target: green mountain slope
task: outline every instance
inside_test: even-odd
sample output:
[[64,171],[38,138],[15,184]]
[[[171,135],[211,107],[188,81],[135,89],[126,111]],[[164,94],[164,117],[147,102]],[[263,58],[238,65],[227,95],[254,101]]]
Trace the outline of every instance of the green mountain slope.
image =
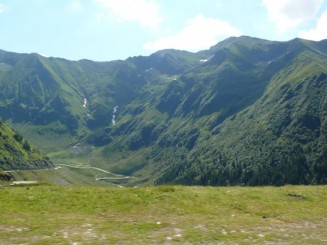
[[77,142],[95,146],[85,157],[76,155],[77,162],[89,162],[92,158],[92,164],[121,174],[137,176],[130,183],[171,183],[217,185],[242,184],[250,185],[327,183],[327,171],[326,92],[327,80],[327,41],[315,42],[299,39],[283,42],[277,42],[242,36],[238,38],[232,37],[206,50],[196,53],[174,50],[161,50],[149,56],[131,57],[124,61],[98,62],[83,60],[75,62],[54,58],[47,58],[34,54],[29,55],[0,52],[0,115],[13,123],[16,128],[35,143],[51,154],[56,162],[74,160],[62,150]]
[[[104,152],[113,151],[105,156],[114,156],[115,149],[125,149],[132,154],[147,149],[145,156],[136,162],[128,158],[113,158],[116,164],[114,169],[121,170],[121,166],[130,165],[141,168],[134,174],[146,175],[147,180],[159,183],[208,184],[216,185],[241,184],[272,184],[325,183],[327,174],[326,151],[326,53],[324,48],[325,42],[316,43],[298,39],[283,43],[273,42],[246,37],[242,37],[223,45],[213,48],[207,52],[212,56],[212,50],[216,48],[214,56],[203,64],[183,74],[177,79],[171,81],[159,97],[148,99],[154,101],[140,112],[126,111],[130,114],[129,121],[118,123],[112,134],[118,132],[124,136],[109,146]],[[124,168],[128,170],[136,168]]]
[[4,122],[0,118],[0,170],[23,169],[34,169],[52,167],[52,162],[46,156],[41,153],[25,139],[18,133],[11,128]]
[[[56,138],[56,134],[63,138],[71,138],[71,143],[90,134],[100,131],[112,122],[114,108],[117,106],[123,108],[136,98],[145,85],[167,80],[168,74],[161,72],[161,63],[168,64],[163,70],[173,74],[190,66],[195,62],[191,53],[176,51],[177,55],[159,53],[149,57],[134,57],[125,61],[97,62],[86,60],[74,62],[56,58],[46,58],[36,54],[17,54],[0,51],[0,116],[6,120],[11,120],[12,124],[17,126],[21,131],[25,131],[37,143],[42,140],[41,147],[45,145],[44,141],[50,136]],[[157,67],[152,67],[152,61],[158,57]],[[174,68],[177,63],[179,68]],[[179,60],[184,62],[179,64]]]

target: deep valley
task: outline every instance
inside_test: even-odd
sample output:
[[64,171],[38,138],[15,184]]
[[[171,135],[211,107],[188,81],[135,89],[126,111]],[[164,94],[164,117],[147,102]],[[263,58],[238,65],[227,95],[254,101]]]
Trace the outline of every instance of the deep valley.
[[[65,168],[67,178],[57,177],[48,178],[49,182],[57,178],[57,183],[97,185],[96,179],[102,178],[101,184],[129,186],[155,184],[209,185],[213,186],[244,185],[327,184],[327,40],[318,42],[296,39],[286,42],[276,42],[243,36],[229,38],[206,50],[195,53],[177,50],[161,50],[149,56],[140,56],[108,62],[96,62],[88,60],[72,61],[59,58],[49,58],[36,54],[22,54],[0,51],[0,114],[2,122],[0,166],[1,170],[32,170],[67,165],[71,166],[99,168],[121,176],[130,176],[121,183],[110,181],[111,176],[102,175],[94,170]],[[39,176],[42,181],[46,181],[47,177]],[[26,174],[23,179],[36,174]],[[7,128],[7,123],[11,125],[12,129]]]

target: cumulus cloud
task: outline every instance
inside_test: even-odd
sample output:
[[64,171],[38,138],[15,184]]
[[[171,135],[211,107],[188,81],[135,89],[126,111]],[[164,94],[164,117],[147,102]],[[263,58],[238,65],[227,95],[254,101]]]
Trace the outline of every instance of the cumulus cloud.
[[262,0],[263,5],[266,7],[270,19],[276,26],[280,31],[284,32],[296,27],[305,22],[315,19],[316,15],[320,8],[324,0]]
[[162,18],[160,14],[160,6],[152,0],[95,0],[102,6],[109,10],[112,15],[123,21],[132,21],[137,22],[143,27],[152,29],[156,29],[162,21]]
[[149,42],[144,45],[145,49],[153,51],[170,48],[187,50],[194,51],[203,49],[211,46],[217,43],[218,38],[232,36],[238,36],[242,33],[228,22],[213,18],[207,18],[200,14],[194,18],[188,21],[187,25],[178,33],[176,34],[166,36],[153,42]]
[[300,31],[299,36],[302,38],[318,41],[323,39],[327,39],[327,11],[325,11],[320,17],[317,22],[315,27],[312,29],[304,31]]

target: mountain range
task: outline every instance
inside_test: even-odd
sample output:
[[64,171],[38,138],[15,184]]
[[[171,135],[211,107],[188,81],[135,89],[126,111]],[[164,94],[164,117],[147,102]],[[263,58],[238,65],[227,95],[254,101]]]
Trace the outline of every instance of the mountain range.
[[[75,157],[81,162],[85,162],[120,174],[133,176],[131,183],[207,185],[271,185],[294,184],[323,184],[327,182],[327,39],[319,42],[297,39],[284,42],[270,41],[246,36],[229,38],[206,50],[195,53],[178,50],[161,50],[149,56],[140,56],[108,62],[96,62],[88,60],[72,61],[59,58],[49,58],[36,54],[20,54],[0,51],[0,116],[16,130],[47,154],[57,164]],[[80,149],[77,157],[67,153],[73,147]],[[87,154],[79,154],[87,149]]]

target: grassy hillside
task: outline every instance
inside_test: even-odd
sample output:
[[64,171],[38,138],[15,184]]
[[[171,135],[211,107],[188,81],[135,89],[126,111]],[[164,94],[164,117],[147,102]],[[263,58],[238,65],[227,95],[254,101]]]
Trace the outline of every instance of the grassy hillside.
[[85,187],[25,186],[26,187],[0,188],[0,244],[149,244],[251,244],[255,243],[264,244],[299,244],[325,244],[327,239],[326,231],[327,227],[327,191],[326,186],[287,186],[279,188],[273,187],[222,187],[218,188],[206,187],[189,187],[171,186],[132,188],[99,188]]
[[0,170],[19,169],[31,169],[44,168],[48,167],[53,166],[51,161],[45,155],[41,153],[25,139],[17,132],[8,126],[5,122],[0,119]]

